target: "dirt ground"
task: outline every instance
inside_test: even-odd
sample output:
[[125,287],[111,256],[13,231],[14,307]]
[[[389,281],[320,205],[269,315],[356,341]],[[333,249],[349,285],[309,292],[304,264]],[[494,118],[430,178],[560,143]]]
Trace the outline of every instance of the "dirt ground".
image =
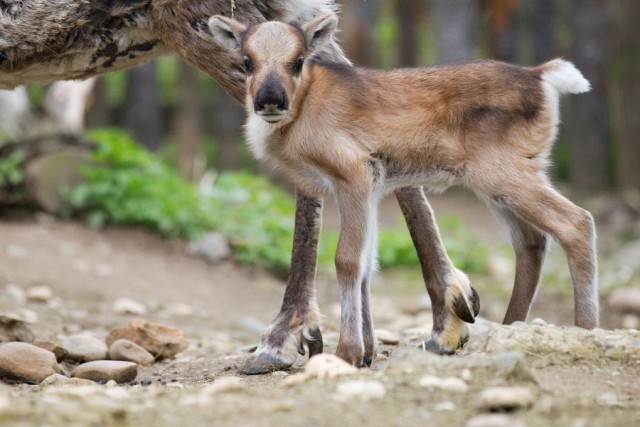
[[[337,391],[344,379],[314,380],[291,386],[285,385],[290,372],[241,378],[242,388],[233,392],[209,395],[205,387],[223,377],[236,375],[235,370],[247,356],[246,347],[257,343],[260,333],[278,311],[284,288],[283,283],[264,272],[244,269],[229,261],[215,266],[186,254],[184,242],[171,242],[139,229],[92,230],[79,223],[65,222],[43,217],[0,221],[0,310],[28,310],[38,316],[32,328],[39,339],[57,339],[83,331],[100,338],[134,316],[114,314],[113,303],[118,297],[128,297],[145,304],[149,312],[141,317],[181,328],[192,343],[190,348],[173,359],[140,369],[136,383],[110,389],[98,385],[96,390],[0,384],[0,425],[83,425],[188,426],[211,425],[390,425],[465,425],[468,420],[483,413],[478,404],[478,394],[488,385],[522,385],[533,390],[536,400],[530,408],[507,413],[502,425],[557,426],[640,426],[640,355],[622,359],[529,352],[521,356],[529,376],[502,372],[500,355],[434,356],[416,351],[416,344],[429,332],[431,316],[418,275],[381,273],[374,287],[373,309],[376,326],[399,335],[400,345],[381,345],[382,355],[370,369],[363,369],[352,378],[382,383],[386,391],[384,398],[346,398]],[[335,285],[329,273],[318,278],[319,301],[324,318],[325,352],[335,351],[339,318]],[[570,325],[572,314],[571,299],[542,291],[531,318],[542,317],[549,323]],[[35,285],[48,285],[55,296],[48,304],[29,303],[16,308],[1,291],[10,283],[25,289]],[[463,393],[430,390],[419,386],[419,378],[425,375],[465,377],[470,389]],[[501,293],[483,297],[487,318],[498,322],[507,304]],[[488,214],[468,214],[470,222],[481,233],[494,239],[498,227]],[[396,221],[398,215],[390,208],[383,210],[382,223]],[[436,211],[454,203],[457,210],[467,202],[435,202]],[[307,358],[299,357],[294,373],[302,369]],[[327,212],[325,223],[331,227],[335,219]],[[605,315],[605,327],[618,326]],[[414,284],[392,288],[392,282]],[[151,380],[151,386],[140,386],[141,380]]]

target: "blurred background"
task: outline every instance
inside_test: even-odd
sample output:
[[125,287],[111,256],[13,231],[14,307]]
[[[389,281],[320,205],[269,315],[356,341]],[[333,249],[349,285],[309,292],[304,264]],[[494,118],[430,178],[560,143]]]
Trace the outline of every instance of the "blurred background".
[[[57,112],[84,108],[68,102],[57,108],[53,89],[31,85],[22,91],[23,97],[5,94],[4,105],[11,105],[14,116],[0,114],[0,143],[0,202],[5,218],[43,210],[57,218],[85,221],[96,228],[111,225],[140,226],[173,239],[191,241],[190,251],[206,253],[211,233],[219,233],[230,245],[235,263],[267,270],[279,278],[285,277],[289,266],[294,206],[290,184],[252,159],[241,136],[245,112],[212,79],[171,55],[134,69],[108,74],[71,95],[62,89],[63,97],[89,106],[85,117],[76,115],[76,129],[89,129],[83,136],[92,146],[48,161],[32,161],[51,151],[49,145],[86,146],[76,142],[52,142],[42,135],[56,128]],[[405,67],[482,58],[493,58],[532,66],[560,56],[574,62],[594,86],[590,93],[563,99],[561,132],[554,149],[552,175],[562,192],[593,213],[599,225],[602,293],[618,305],[607,326],[640,327],[640,309],[640,123],[640,2],[632,0],[468,0],[343,0],[339,36],[348,56],[359,66],[383,68]],[[447,248],[456,265],[471,274],[477,287],[502,298],[485,306],[487,317],[500,321],[512,282],[514,260],[504,232],[485,207],[462,189],[454,189],[445,195],[431,197]],[[376,285],[377,292],[390,293],[406,288],[411,296],[422,286],[415,254],[395,200],[384,200],[381,212],[380,258],[383,271]],[[537,314],[571,324],[572,311],[556,309],[571,303],[570,277],[562,253],[555,247],[546,266],[545,289]],[[337,238],[338,218],[331,201],[327,200],[320,253],[320,281],[333,282],[332,260]],[[20,277],[18,270],[0,267],[0,278]],[[37,142],[36,147],[26,149],[15,140]],[[20,110],[30,119],[17,127]],[[631,309],[624,303],[632,298],[638,302]],[[8,104],[9,97],[19,98],[15,104]]]

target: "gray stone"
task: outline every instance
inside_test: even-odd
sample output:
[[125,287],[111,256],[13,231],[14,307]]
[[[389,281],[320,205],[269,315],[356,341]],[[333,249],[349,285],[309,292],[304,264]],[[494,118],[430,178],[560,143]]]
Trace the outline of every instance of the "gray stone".
[[451,377],[441,378],[427,375],[422,377],[419,382],[420,386],[432,389],[437,389],[450,392],[461,393],[468,391],[468,386],[466,382],[459,378]]
[[0,377],[6,379],[30,383],[34,384],[39,383],[46,378],[60,371],[54,354],[31,344],[19,342],[11,342],[0,345]]
[[492,411],[501,410],[512,410],[529,407],[535,402],[535,397],[533,393],[529,388],[523,387],[489,387],[482,390],[479,396],[479,406],[483,409]]
[[215,263],[223,261],[231,256],[231,249],[227,239],[225,236],[219,233],[214,232],[206,234],[196,241],[190,244],[188,248],[188,252],[193,255],[199,256],[210,262]]
[[524,424],[520,420],[515,420],[511,417],[507,415],[503,414],[483,414],[474,417],[470,419],[465,423],[465,427],[524,427]]
[[67,357],[72,360],[80,362],[88,362],[96,360],[107,359],[107,347],[104,342],[96,338],[86,335],[73,335],[62,341],[62,346],[69,352]]
[[137,364],[131,362],[103,360],[99,360],[82,364],[76,367],[71,375],[74,377],[100,382],[106,382],[113,380],[119,383],[124,383],[132,381],[137,377]]
[[4,294],[9,301],[17,305],[21,305],[25,304],[26,300],[26,296],[24,290],[20,286],[13,284],[7,284],[5,288]]
[[551,325],[533,325],[529,324],[513,325],[503,325],[491,323],[487,331],[474,329],[468,342],[462,350],[460,354],[469,355],[481,352],[495,353],[516,351],[525,354],[559,354],[570,355],[587,359],[595,359],[605,357],[617,360],[640,360],[640,332],[633,330],[616,330],[612,331],[600,329],[587,330],[573,327],[559,327]]
[[377,339],[381,344],[392,345],[399,345],[400,339],[398,335],[390,331],[382,329],[377,329],[375,333]]
[[123,314],[142,315],[147,313],[147,309],[144,304],[132,299],[123,297],[117,299],[114,303],[113,308],[114,312],[118,314]]
[[640,313],[640,287],[626,287],[624,288],[618,288],[613,291],[609,297],[609,304],[612,309],[622,312]]
[[373,380],[347,380],[349,381],[344,381],[338,384],[337,389],[338,396],[347,400],[354,398],[364,400],[371,400],[383,398],[386,394],[386,388],[381,382]]
[[78,378],[70,378],[60,374],[56,373],[44,379],[40,384],[47,386],[66,386],[68,385],[73,386],[94,385],[94,381]]
[[118,339],[111,344],[108,354],[110,359],[113,360],[127,361],[134,362],[140,365],[149,365],[154,363],[155,357],[142,347],[131,341],[126,339]]
[[28,319],[15,313],[0,312],[0,342],[10,342],[14,341],[27,342],[31,342],[35,339],[33,333],[27,324],[30,323]]

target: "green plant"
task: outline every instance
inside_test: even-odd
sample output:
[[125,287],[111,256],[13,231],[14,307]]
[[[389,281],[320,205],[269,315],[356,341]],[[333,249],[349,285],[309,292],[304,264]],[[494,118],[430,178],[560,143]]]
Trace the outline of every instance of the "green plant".
[[0,187],[9,186],[15,187],[21,185],[24,179],[24,175],[20,166],[23,160],[23,155],[19,152],[15,152],[5,157],[0,158]]

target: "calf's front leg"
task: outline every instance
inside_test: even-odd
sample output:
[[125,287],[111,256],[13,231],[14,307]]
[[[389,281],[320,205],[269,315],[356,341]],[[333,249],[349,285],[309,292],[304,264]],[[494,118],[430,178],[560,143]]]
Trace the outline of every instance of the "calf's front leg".
[[296,211],[294,237],[290,271],[281,309],[277,317],[263,333],[257,350],[238,371],[243,374],[261,374],[290,368],[295,361],[297,352],[303,353],[305,344],[307,344],[310,357],[323,351],[323,342],[320,330],[320,316],[315,297],[315,284],[317,249],[322,219],[322,200],[308,196],[297,190],[296,195]]
[[[337,276],[341,294],[341,320],[340,333],[336,355],[355,366],[360,367],[366,363],[370,365],[373,354],[375,343],[369,342],[373,337],[373,327],[370,317],[367,318],[367,339],[368,349],[365,357],[365,348],[363,314],[363,303],[368,306],[368,276],[368,268],[373,266],[370,261],[370,248],[375,241],[375,209],[372,198],[371,184],[336,189],[336,197],[341,221],[340,234],[335,261]],[[365,315],[370,316],[369,310],[366,306]]]

